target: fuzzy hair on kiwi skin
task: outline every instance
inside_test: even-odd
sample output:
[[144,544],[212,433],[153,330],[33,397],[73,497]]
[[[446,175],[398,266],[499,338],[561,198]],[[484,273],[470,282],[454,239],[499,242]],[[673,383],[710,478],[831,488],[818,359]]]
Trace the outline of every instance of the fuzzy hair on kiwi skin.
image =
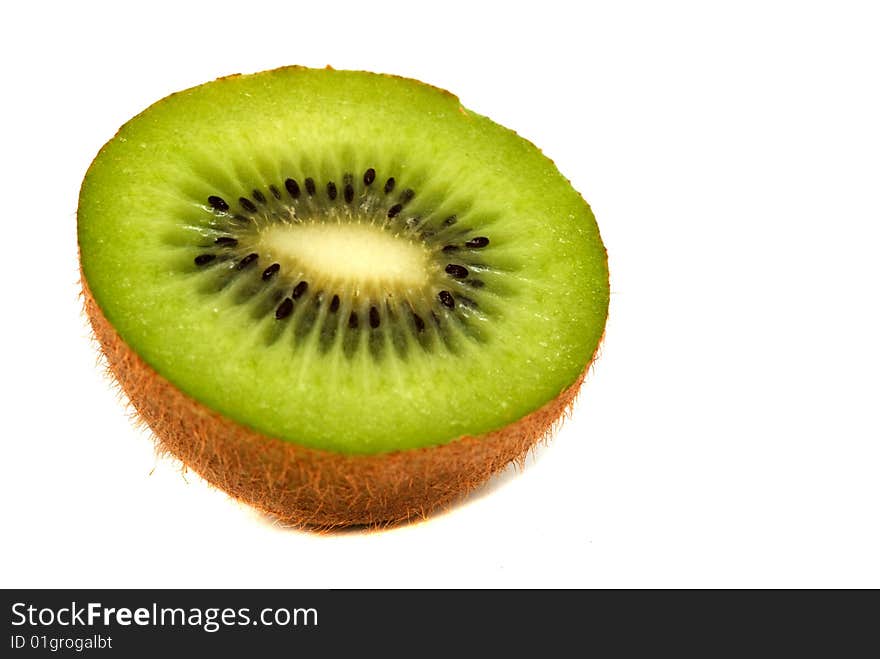
[[465,436],[440,446],[373,455],[348,455],[308,448],[266,436],[226,418],[190,398],[146,364],[118,335],[92,296],[84,276],[80,272],[84,309],[111,373],[139,415],[153,431],[159,449],[174,456],[214,486],[288,525],[316,531],[355,526],[384,527],[427,516],[431,511],[447,505],[478,486],[512,462],[522,464],[536,443],[548,437],[569,411],[599,348],[573,384],[540,408],[504,428],[478,436]]

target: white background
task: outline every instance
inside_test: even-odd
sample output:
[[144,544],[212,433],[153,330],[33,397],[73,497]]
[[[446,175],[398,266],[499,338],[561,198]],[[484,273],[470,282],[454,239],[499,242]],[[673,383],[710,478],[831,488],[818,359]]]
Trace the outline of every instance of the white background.
[[[880,24],[875,3],[826,2],[634,3],[361,2],[130,3],[4,3],[2,13],[2,188],[3,295],[0,585],[7,587],[389,587],[880,586],[880,320]],[[447,513],[396,530],[319,535],[280,528],[154,454],[149,434],[135,428],[99,366],[77,300],[75,217],[78,188],[91,158],[123,122],[162,96],[219,76],[295,64],[374,70],[418,78],[457,93],[464,105],[514,129],[541,147],[592,204],[609,251],[613,293],[606,342],[568,425],[519,472],[510,471]]]

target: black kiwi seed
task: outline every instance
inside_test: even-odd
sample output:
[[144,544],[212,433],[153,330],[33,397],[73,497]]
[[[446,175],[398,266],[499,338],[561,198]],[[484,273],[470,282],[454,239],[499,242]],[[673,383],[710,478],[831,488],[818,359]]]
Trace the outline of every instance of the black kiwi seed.
[[469,286],[473,288],[482,288],[485,286],[485,282],[478,279],[474,279],[470,278],[466,282]]
[[300,188],[296,180],[288,177],[285,181],[285,187],[292,198],[297,199],[300,195]]
[[422,333],[425,329],[425,324],[423,319],[419,315],[414,313],[413,316],[413,320],[417,331]]
[[485,247],[489,244],[489,238],[480,236],[482,237],[476,237],[472,239],[465,242],[465,247],[477,249]]
[[371,328],[375,329],[379,327],[380,323],[380,316],[378,311],[375,306],[371,306],[369,313],[369,319]]
[[395,184],[395,178],[391,177],[387,179],[387,180],[384,187],[384,192],[387,194],[394,190]]
[[237,221],[243,223],[247,223],[251,221],[248,217],[238,214],[236,214],[232,217]]
[[459,246],[450,244],[450,245],[443,246],[442,251],[446,253],[450,253],[455,252],[459,250]]
[[268,186],[271,193],[276,200],[280,200],[281,198],[281,194],[277,187],[273,184],[272,184]]
[[346,203],[352,203],[354,195],[354,190],[353,186],[349,183],[347,183],[344,188],[344,196]]
[[394,218],[399,214],[402,209],[402,205],[398,203],[394,205],[389,209],[387,214],[388,218]]
[[363,178],[364,184],[367,186],[371,185],[375,179],[376,173],[374,168],[368,168],[365,172]]
[[445,306],[451,309],[455,308],[455,301],[451,293],[445,290],[441,290],[438,294],[438,298],[441,303]]
[[238,245],[238,240],[232,237],[226,236],[222,236],[215,239],[215,244],[222,246],[229,247],[234,247]]
[[263,271],[262,276],[262,281],[267,281],[277,274],[280,269],[280,263],[274,263]]
[[305,183],[306,190],[310,197],[315,195],[316,189],[315,181],[310,177],[305,179],[304,183]]
[[415,192],[411,189],[405,189],[400,198],[400,203],[405,205],[411,201],[415,197]]
[[216,255],[212,254],[202,254],[195,257],[194,262],[196,266],[202,266],[208,264],[216,259]]
[[255,204],[246,197],[242,197],[239,199],[239,203],[243,209],[249,212],[253,213],[257,211]]
[[229,211],[229,206],[225,200],[218,196],[210,195],[207,200],[210,206],[219,211],[224,212]]
[[337,189],[336,184],[332,181],[328,182],[326,187],[328,196],[331,200],[335,200],[337,196]]
[[457,216],[455,215],[451,215],[444,220],[443,224],[446,226],[450,226],[454,225],[457,221]]
[[283,300],[276,309],[275,314],[276,320],[281,320],[287,317],[291,314],[293,310],[294,304],[292,299],[288,297]]
[[241,259],[235,267],[239,270],[243,270],[257,261],[258,257],[258,253],[251,253]]
[[340,299],[338,295],[334,295],[331,302],[329,309],[330,313],[334,313],[338,311],[340,304]]
[[308,284],[307,281],[300,281],[294,288],[292,294],[293,299],[298,299],[304,295],[308,288]]
[[357,313],[353,311],[349,316],[348,325],[350,329],[358,329],[358,318]]
[[257,202],[262,204],[266,204],[266,198],[264,194],[259,190],[255,189],[252,191],[252,195]]
[[446,273],[455,278],[459,279],[463,279],[467,277],[469,273],[467,269],[463,266],[455,264],[448,264],[445,268]]

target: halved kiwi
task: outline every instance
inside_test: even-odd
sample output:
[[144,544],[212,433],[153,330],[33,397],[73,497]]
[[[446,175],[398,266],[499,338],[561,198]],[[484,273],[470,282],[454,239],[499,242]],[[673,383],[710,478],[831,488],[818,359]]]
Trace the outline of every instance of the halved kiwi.
[[112,370],[129,398],[169,452],[229,494],[293,523],[321,527],[395,522],[422,515],[477,485],[511,461],[521,459],[569,406],[603,335],[609,296],[606,253],[590,208],[540,151],[516,134],[462,107],[455,96],[417,81],[373,73],[292,68],[224,78],[164,98],[127,123],[96,157],[83,182],[78,213],[78,235],[86,310]]

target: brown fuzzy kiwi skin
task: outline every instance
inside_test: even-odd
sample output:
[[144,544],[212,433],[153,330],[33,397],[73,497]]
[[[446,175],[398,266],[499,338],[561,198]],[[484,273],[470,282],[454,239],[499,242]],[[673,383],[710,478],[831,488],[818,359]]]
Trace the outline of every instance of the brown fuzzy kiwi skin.
[[258,433],[207,408],[184,393],[146,364],[121,338],[100,309],[81,273],[84,308],[110,371],[140,417],[154,432],[159,450],[176,456],[183,464],[226,493],[273,516],[284,524],[316,530],[356,526],[380,527],[425,517],[433,510],[446,505],[470,491],[513,462],[522,463],[530,450],[551,431],[570,409],[589,367],[589,363],[574,383],[542,407],[506,427],[478,436],[464,436],[444,445],[372,455],[349,455],[308,448]]

